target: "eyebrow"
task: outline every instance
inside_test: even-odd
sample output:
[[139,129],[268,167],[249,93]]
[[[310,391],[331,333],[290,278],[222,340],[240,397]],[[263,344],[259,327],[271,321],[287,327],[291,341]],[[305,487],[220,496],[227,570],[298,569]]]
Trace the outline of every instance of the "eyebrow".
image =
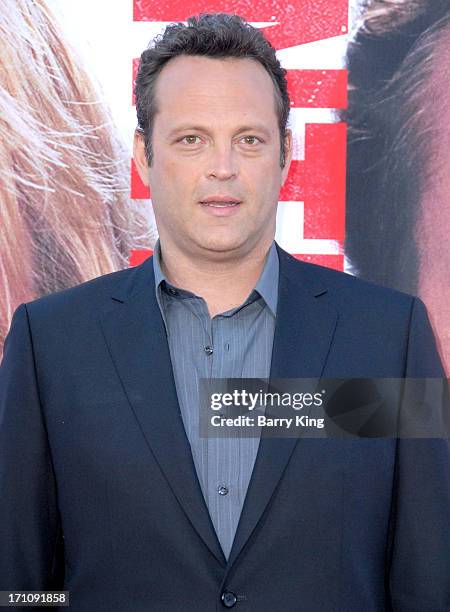
[[[204,126],[199,125],[185,124],[187,125],[182,125],[173,129],[169,132],[168,137],[170,138],[182,132],[200,132],[205,133],[209,135],[211,134],[210,130]],[[247,132],[257,132],[265,134],[268,137],[272,136],[270,132],[264,125],[258,124],[253,125],[244,125],[239,127],[235,133],[236,136],[242,133]]]

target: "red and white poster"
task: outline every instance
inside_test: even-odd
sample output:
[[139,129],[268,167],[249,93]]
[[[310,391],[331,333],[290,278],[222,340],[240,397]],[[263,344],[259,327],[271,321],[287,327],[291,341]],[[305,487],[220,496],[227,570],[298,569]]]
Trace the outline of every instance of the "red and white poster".
[[450,227],[450,182],[446,52],[450,39],[450,7],[444,2],[325,0],[262,1],[196,0],[163,3],[152,0],[78,0],[3,0],[0,22],[0,353],[15,308],[21,303],[140,262],[152,251],[157,235],[149,192],[139,180],[130,155],[136,120],[133,96],[133,81],[141,52],[167,24],[203,12],[235,12],[266,33],[287,73],[291,105],[289,124],[294,134],[294,157],[288,179],[280,195],[276,239],[283,248],[301,259],[345,271],[422,297],[427,305],[446,366],[450,369],[450,284],[446,280],[450,266],[450,247],[446,236]]

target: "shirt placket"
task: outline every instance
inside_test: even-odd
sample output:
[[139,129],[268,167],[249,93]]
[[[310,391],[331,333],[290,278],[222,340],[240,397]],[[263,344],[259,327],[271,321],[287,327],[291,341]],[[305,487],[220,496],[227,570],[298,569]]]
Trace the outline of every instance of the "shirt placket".
[[[239,455],[240,451],[239,440],[230,433],[230,437],[223,437],[215,439],[208,439],[208,500],[211,513],[214,518],[215,526],[222,547],[226,556],[229,555],[240,513],[238,486],[238,476],[236,468],[239,463]],[[234,377],[236,365],[233,355],[231,335],[231,328],[237,321],[231,317],[238,317],[238,312],[230,316],[218,315],[211,320],[211,335],[213,346],[213,351],[211,365],[211,378],[227,378]]]

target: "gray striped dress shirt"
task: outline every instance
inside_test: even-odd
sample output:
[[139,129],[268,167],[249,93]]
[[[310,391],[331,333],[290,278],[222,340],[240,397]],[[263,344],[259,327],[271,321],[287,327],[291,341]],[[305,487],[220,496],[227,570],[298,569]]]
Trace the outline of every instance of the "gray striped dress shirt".
[[263,271],[254,290],[242,305],[217,315],[211,319],[204,299],[192,293],[170,285],[163,274],[160,264],[160,248],[158,242],[155,247],[153,261],[157,298],[166,329],[180,410],[203,495],[225,557],[229,556],[250,480],[259,445],[259,437],[199,438],[199,379],[204,378],[269,378],[277,306],[279,266],[278,255],[274,242],[270,248]]

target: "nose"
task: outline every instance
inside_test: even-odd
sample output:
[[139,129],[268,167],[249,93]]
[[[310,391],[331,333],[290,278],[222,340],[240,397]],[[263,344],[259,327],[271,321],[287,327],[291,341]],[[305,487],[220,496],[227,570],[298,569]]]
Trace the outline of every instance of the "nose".
[[207,166],[207,178],[214,179],[222,181],[229,180],[237,176],[236,160],[231,143],[223,144],[217,144],[211,148]]

